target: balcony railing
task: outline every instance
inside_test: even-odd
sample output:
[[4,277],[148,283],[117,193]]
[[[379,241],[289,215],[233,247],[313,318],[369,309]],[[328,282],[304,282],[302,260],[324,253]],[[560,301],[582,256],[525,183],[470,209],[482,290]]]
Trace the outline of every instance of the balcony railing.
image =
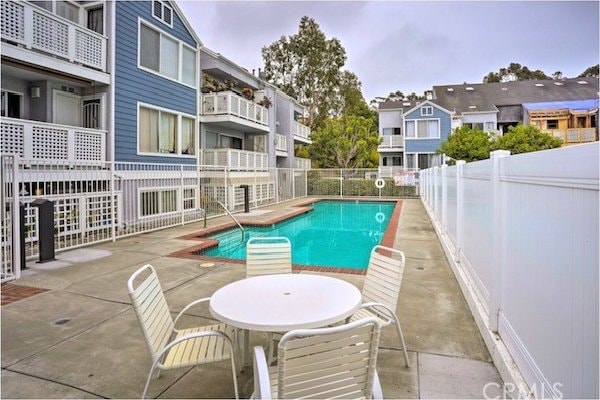
[[299,169],[303,169],[307,170],[311,169],[311,160],[309,159],[302,158],[296,157],[294,160],[294,168]]
[[298,122],[293,121],[292,125],[292,129],[294,137],[297,138],[306,139],[304,140],[310,141],[309,137],[311,132],[309,127]]
[[382,136],[382,142],[379,146],[380,149],[385,148],[385,149],[390,148],[400,148],[404,147],[404,136],[402,135],[385,135],[387,136]]
[[568,144],[579,143],[592,142],[596,140],[596,128],[571,128],[567,129],[548,129],[544,131],[555,137],[560,138],[563,142]]
[[217,115],[232,115],[263,125],[268,125],[268,109],[238,95],[232,92],[228,91],[202,95],[202,116]]
[[275,141],[275,147],[277,151],[287,152],[288,151],[287,142],[287,137],[283,135],[279,134],[276,134]]
[[0,146],[0,154],[16,154],[26,159],[82,161],[105,161],[106,131],[26,120],[10,118],[2,118],[0,131],[1,135]]
[[9,41],[24,45],[27,49],[34,49],[66,59],[71,62],[79,63],[106,72],[106,59],[107,37],[83,27],[34,5],[21,1],[1,1],[1,34],[2,40]]
[[264,169],[268,167],[268,155],[264,153],[225,148],[223,149],[206,149],[201,151],[201,165],[212,166],[228,167],[236,169]]

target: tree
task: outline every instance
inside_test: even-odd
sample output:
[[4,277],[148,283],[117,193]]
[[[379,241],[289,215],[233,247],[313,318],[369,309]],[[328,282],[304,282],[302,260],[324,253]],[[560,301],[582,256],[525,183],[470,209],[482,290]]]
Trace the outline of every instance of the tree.
[[484,83],[513,81],[514,80],[518,81],[533,80],[544,80],[551,79],[551,77],[547,76],[544,72],[538,69],[533,71],[526,66],[522,66],[518,63],[510,63],[507,68],[500,68],[498,72],[489,72],[483,79]]
[[356,115],[354,116],[361,116],[372,120],[377,128],[378,124],[378,115],[377,111],[369,107],[365,101],[361,89],[361,83],[356,75],[349,71],[343,71],[340,78],[339,87],[337,91],[337,100],[338,104],[335,108],[339,110],[338,114],[332,116],[336,117]]
[[372,119],[359,116],[350,115],[337,118],[325,118],[322,127],[317,128],[311,135],[312,143],[309,147],[310,156],[318,168],[372,168],[378,165],[377,147],[381,141]]
[[334,101],[340,80],[341,70],[346,60],[346,52],[337,38],[327,39],[314,19],[304,16],[300,21],[298,33],[287,37],[283,36],[277,41],[268,46],[263,47],[262,54],[265,65],[265,78],[282,89],[286,93],[297,98],[307,109],[309,125],[314,129],[320,125],[327,116],[339,114],[339,103]]
[[490,148],[490,135],[479,129],[473,129],[465,125],[463,125],[452,132],[446,141],[442,142],[437,152],[439,154],[444,154],[456,160],[475,161],[489,158]]
[[600,75],[600,70],[599,72],[600,67],[599,63],[595,65],[588,68],[582,73],[578,76],[579,78],[590,77],[596,77]]
[[491,150],[509,150],[513,154],[517,154],[549,149],[560,147],[562,143],[561,140],[541,131],[537,126],[520,124],[515,127],[511,126],[506,134],[493,140],[491,144]]
[[552,79],[555,80],[559,80],[563,79],[563,73],[560,71],[556,71],[556,72],[552,74]]

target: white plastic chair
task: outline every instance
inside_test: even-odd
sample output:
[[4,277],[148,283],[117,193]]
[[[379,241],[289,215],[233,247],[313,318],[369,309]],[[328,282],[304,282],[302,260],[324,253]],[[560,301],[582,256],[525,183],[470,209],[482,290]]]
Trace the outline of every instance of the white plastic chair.
[[246,246],[246,277],[264,275],[292,273],[291,243],[287,237],[255,237],[249,239]]
[[[403,335],[399,321],[395,313],[398,301],[399,295],[405,264],[405,257],[403,252],[395,249],[378,245],[372,249],[370,257],[369,264],[362,291],[363,303],[358,311],[349,319],[353,321],[371,317],[377,318],[381,325],[384,327],[394,323],[400,341],[404,356],[406,366],[409,367],[409,360]],[[396,254],[399,258],[392,258]]]
[[[151,265],[145,265],[134,273],[128,280],[128,290],[135,313],[138,319],[153,361],[146,383],[142,397],[145,398],[155,368],[159,368],[157,377],[161,375],[159,371],[199,365],[231,359],[235,398],[238,399],[238,389],[234,356],[234,345],[229,335],[235,335],[234,328],[225,324],[218,324],[179,330],[175,328],[177,321],[190,307],[209,300],[209,298],[203,298],[195,301],[184,307],[173,321],[155,270]],[[134,282],[138,276],[146,271],[149,275],[138,285],[134,289]]]
[[328,328],[298,330],[290,331],[283,336],[279,344],[278,361],[276,366],[268,367],[263,348],[259,346],[254,348],[254,393],[252,397],[257,399],[336,398],[352,399],[351,398],[382,399],[383,395],[376,370],[376,364],[381,326],[376,318],[369,318],[344,325]]

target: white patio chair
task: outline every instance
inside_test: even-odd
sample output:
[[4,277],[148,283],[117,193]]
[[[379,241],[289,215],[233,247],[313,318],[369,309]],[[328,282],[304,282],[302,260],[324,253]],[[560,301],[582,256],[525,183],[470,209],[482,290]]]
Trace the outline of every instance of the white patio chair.
[[287,237],[255,237],[249,239],[246,246],[246,277],[264,275],[292,273],[291,243]]
[[[264,275],[292,273],[292,266],[291,243],[287,237],[255,237],[249,239],[246,245],[246,278],[250,277]],[[269,364],[273,360],[274,340],[279,339],[280,334],[269,333],[268,336],[269,345],[268,350],[269,358]]]
[[[377,245],[372,249],[370,257],[369,264],[362,291],[363,303],[358,311],[351,317],[351,321],[359,320],[364,318],[373,317],[377,318],[383,327],[387,326],[394,323],[401,345],[404,355],[406,367],[409,367],[409,360],[403,335],[399,321],[395,313],[398,301],[399,295],[405,264],[405,257],[403,252],[392,248]],[[398,258],[393,258],[394,254]]]
[[[192,306],[208,301],[210,298],[203,298],[195,301],[185,306],[173,321],[155,270],[151,265],[145,265],[134,273],[128,280],[128,290],[134,310],[138,319],[153,361],[146,383],[142,397],[145,398],[155,368],[159,368],[157,377],[161,376],[159,371],[199,365],[231,359],[235,398],[238,399],[238,389],[234,356],[234,346],[230,336],[235,334],[234,328],[225,324],[218,324],[179,330],[175,328],[177,321]],[[134,282],[138,276],[146,271],[149,275],[138,285],[134,289]]]
[[376,370],[377,353],[381,327],[377,319],[369,318],[336,327],[290,331],[283,336],[279,344],[278,361],[276,366],[268,367],[263,348],[259,346],[254,348],[254,393],[252,398],[265,399],[279,399],[316,398],[316,399],[343,398],[382,399],[383,395]]

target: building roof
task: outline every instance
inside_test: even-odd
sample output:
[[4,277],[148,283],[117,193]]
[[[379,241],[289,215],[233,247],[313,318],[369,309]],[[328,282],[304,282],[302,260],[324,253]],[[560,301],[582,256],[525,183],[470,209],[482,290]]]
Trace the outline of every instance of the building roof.
[[560,80],[537,80],[509,82],[433,86],[434,96],[437,103],[449,110],[459,114],[473,112],[498,112],[501,106],[516,106],[525,103],[591,99],[598,97],[599,85],[599,79],[595,77],[579,78]]
[[380,110],[396,110],[401,109],[404,111],[403,112],[408,110],[412,108],[417,105],[420,101],[404,101],[399,100],[395,101],[387,101],[379,103],[378,108]]
[[599,104],[599,100],[597,99],[577,100],[567,101],[545,102],[528,103],[524,103],[523,106],[529,110],[533,111],[544,110],[563,110],[582,111],[586,111],[598,109]]

